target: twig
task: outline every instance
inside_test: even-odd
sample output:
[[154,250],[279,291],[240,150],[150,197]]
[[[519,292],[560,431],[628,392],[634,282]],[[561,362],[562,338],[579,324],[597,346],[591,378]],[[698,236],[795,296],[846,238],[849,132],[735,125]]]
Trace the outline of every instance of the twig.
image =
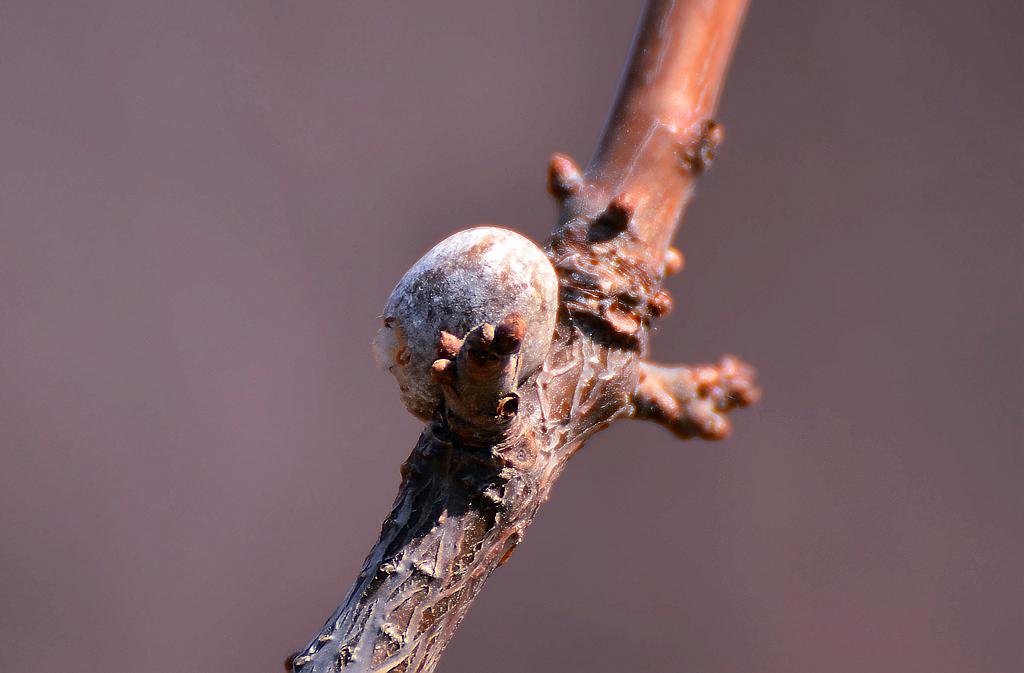
[[[531,372],[521,370],[520,351],[536,346],[528,338],[532,315],[510,315],[457,335],[437,333],[438,359],[430,367],[433,383],[418,383],[443,399],[402,469],[403,481],[392,511],[352,590],[308,646],[289,659],[288,665],[302,671],[431,672],[467,610],[492,571],[507,560],[571,456],[592,433],[623,417],[652,418],[682,436],[722,437],[728,428],[723,412],[755,400],[751,369],[734,358],[708,368],[664,368],[644,363],[650,321],[671,309],[670,297],[660,288],[664,274],[681,268],[682,256],[669,246],[697,176],[708,167],[723,136],[722,128],[711,120],[745,8],[746,0],[653,0],[644,10],[621,87],[596,155],[583,174],[567,156],[555,155],[549,170],[549,187],[560,203],[560,219],[546,250],[559,278],[558,322],[544,364]],[[396,353],[401,365],[412,356],[400,342]]]

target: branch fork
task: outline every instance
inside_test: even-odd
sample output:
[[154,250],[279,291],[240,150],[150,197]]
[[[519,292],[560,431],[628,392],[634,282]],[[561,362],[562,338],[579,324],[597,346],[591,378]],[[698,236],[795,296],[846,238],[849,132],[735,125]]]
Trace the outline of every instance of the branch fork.
[[709,167],[723,138],[722,127],[711,120],[746,5],[746,0],[650,0],[645,8],[618,96],[594,159],[583,171],[566,155],[554,155],[548,169],[548,189],[559,202],[559,223],[544,250],[508,230],[484,227],[460,232],[440,243],[406,273],[385,309],[385,326],[375,347],[379,359],[397,376],[406,408],[428,423],[401,471],[402,483],[391,512],[352,589],[307,646],[288,659],[287,667],[306,673],[430,673],[489,575],[509,558],[570,459],[592,434],[619,418],[653,419],[681,438],[721,439],[729,433],[728,412],[753,403],[759,396],[750,366],[728,355],[712,366],[662,366],[645,360],[652,322],[672,310],[672,298],[661,286],[664,277],[683,268],[683,256],[670,244],[698,176]]

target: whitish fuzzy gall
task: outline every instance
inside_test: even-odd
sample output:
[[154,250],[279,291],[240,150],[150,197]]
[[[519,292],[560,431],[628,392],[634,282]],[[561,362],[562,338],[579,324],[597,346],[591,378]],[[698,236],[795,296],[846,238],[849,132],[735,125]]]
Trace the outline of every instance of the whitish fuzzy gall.
[[550,347],[558,309],[558,282],[554,269],[544,252],[529,239],[511,230],[487,226],[460,231],[440,242],[418,261],[402,278],[388,299],[384,312],[384,325],[374,341],[374,350],[379,363],[390,371],[399,382],[402,402],[413,414],[425,420],[430,418],[441,402],[443,392],[431,375],[431,368],[437,357],[442,330],[460,338],[482,323],[496,324],[512,313],[520,313],[525,324],[525,333],[519,355],[519,380],[540,367]]

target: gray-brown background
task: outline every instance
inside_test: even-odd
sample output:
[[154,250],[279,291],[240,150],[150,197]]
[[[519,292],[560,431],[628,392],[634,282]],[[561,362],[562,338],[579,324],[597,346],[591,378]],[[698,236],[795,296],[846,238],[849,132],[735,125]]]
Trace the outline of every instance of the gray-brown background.
[[[155,673],[278,670],[285,653],[305,642],[346,591],[379,529],[420,424],[400,410],[395,387],[368,354],[380,307],[400,274],[435,241],[456,228],[491,220],[543,238],[555,218],[543,185],[547,156],[557,149],[587,160],[605,115],[639,7],[637,1],[385,2],[237,0],[0,0],[0,667],[6,670]],[[657,426],[623,423],[593,440],[573,463],[515,558],[491,580],[441,664],[444,672],[518,673],[639,671],[1020,673],[1024,668],[1022,279],[1022,11],[1017,2],[754,3],[722,105],[729,140],[679,235],[689,267],[670,283],[678,304],[654,341],[660,359],[702,361],[733,350],[758,363],[767,394],[763,405],[737,416],[735,437],[722,445],[679,444]]]

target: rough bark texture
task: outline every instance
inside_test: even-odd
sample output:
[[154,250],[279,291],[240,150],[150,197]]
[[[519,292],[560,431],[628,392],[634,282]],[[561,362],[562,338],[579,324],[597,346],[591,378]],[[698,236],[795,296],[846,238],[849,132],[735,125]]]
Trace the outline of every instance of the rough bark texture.
[[[569,459],[590,435],[615,419],[632,416],[660,421],[681,436],[721,437],[729,428],[723,413],[756,398],[751,369],[731,358],[712,368],[660,368],[643,362],[650,322],[670,309],[670,298],[660,288],[664,273],[681,267],[681,256],[668,247],[691,191],[694,178],[708,166],[722,137],[722,128],[710,120],[745,8],[745,0],[653,0],[644,11],[617,99],[596,156],[584,174],[567,157],[555,155],[549,173],[549,187],[560,203],[560,220],[546,250],[560,277],[560,312],[553,345],[543,365],[521,382],[508,381],[504,363],[516,357],[516,317],[442,346],[435,377],[445,388],[445,399],[402,468],[403,480],[394,507],[352,590],[307,647],[288,660],[298,671],[430,672],[490,573],[510,556]],[[493,410],[454,403],[488,371],[494,371]]]

